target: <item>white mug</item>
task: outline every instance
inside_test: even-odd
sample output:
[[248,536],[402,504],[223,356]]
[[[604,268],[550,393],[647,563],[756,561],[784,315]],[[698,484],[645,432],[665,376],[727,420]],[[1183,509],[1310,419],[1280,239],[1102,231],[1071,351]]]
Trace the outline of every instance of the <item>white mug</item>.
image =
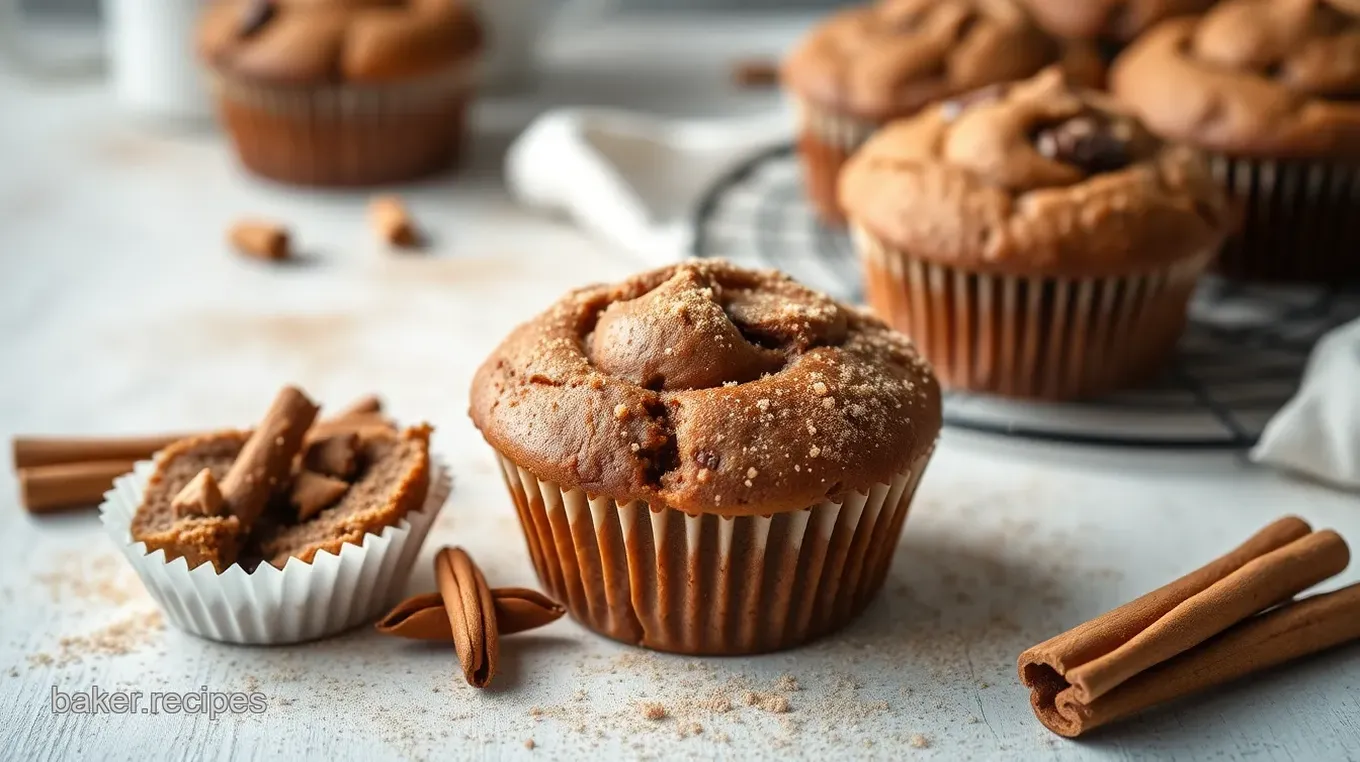
[[194,50],[195,29],[205,0],[102,0],[104,54],[61,57],[46,51],[48,46],[36,44],[20,7],[20,0],[0,0],[0,49],[21,73],[40,78],[92,76],[106,68],[113,91],[119,103],[140,114],[177,119],[197,119],[210,115],[210,104],[203,75]]

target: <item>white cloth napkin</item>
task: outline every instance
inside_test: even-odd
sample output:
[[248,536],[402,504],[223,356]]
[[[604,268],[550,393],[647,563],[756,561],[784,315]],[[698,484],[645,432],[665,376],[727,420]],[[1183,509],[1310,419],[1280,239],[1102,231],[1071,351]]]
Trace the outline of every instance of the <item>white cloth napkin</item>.
[[671,263],[687,256],[692,242],[692,215],[703,194],[723,174],[759,150],[791,140],[793,117],[783,111],[736,119],[698,121],[668,119],[619,110],[584,108],[556,110],[538,118],[517,138],[508,151],[505,169],[506,184],[513,198],[528,206],[564,212],[588,231],[621,246],[653,265]]
[[1268,424],[1250,456],[1254,462],[1302,474],[1338,488],[1360,491],[1360,319],[1330,331],[1314,348],[1299,392]]

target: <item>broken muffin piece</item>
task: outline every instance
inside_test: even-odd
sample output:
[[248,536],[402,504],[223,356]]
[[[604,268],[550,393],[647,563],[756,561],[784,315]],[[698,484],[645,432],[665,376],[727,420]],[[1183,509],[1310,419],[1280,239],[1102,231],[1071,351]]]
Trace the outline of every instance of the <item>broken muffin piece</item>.
[[[358,420],[350,432],[343,417],[312,426],[317,408],[294,388],[281,392],[269,414],[253,433],[229,431],[182,440],[162,451],[131,526],[132,539],[145,543],[149,551],[164,550],[169,561],[183,556],[191,568],[210,562],[219,573],[237,562],[249,571],[262,561],[282,568],[292,556],[310,563],[319,549],[338,554],[344,542],[361,543],[365,533],[381,531],[424,503],[429,486],[428,426],[421,425],[402,432]],[[350,450],[343,459],[323,458],[335,473],[319,474],[307,468],[318,445],[338,435]],[[220,495],[211,494],[214,486],[220,486]]]

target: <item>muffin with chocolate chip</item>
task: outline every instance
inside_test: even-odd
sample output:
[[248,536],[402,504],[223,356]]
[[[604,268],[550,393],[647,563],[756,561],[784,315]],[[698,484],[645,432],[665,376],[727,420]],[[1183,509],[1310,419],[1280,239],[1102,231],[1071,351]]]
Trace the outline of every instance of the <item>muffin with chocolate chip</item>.
[[1206,150],[1215,175],[1243,209],[1242,227],[1226,244],[1220,266],[1225,275],[1255,280],[1333,282],[1360,282],[1360,102],[1360,2],[1340,0],[1226,0],[1202,16],[1171,20],[1154,28],[1122,54],[1112,70],[1111,87],[1156,133]]
[[841,176],[840,193],[864,267],[869,302],[886,320],[915,339],[947,387],[1030,398],[1073,399],[1106,393],[1154,376],[1170,357],[1184,326],[1188,299],[1201,272],[1209,265],[1225,232],[1228,205],[1202,157],[1191,149],[1161,142],[1126,111],[1102,94],[1072,88],[1055,69],[1027,81],[978,91],[886,127],[858,152]]
[[844,216],[836,200],[836,178],[847,157],[884,122],[914,113],[926,105],[985,85],[1025,78],[1063,57],[1063,47],[1040,31],[1013,0],[882,0],[876,3],[843,10],[815,28],[784,62],[781,74],[785,88],[793,94],[800,112],[799,146],[809,198],[821,217],[829,223],[843,224]]
[[860,611],[883,583],[909,504],[942,424],[938,383],[909,341],[876,318],[805,288],[776,272],[747,270],[719,261],[703,260],[643,273],[621,283],[578,289],[512,333],[480,368],[472,384],[471,417],[497,454],[541,582],[580,622],[609,637],[659,650],[714,654],[751,653],[789,647],[840,627]]
[[244,166],[259,175],[290,183],[325,186],[351,186],[403,181],[449,168],[458,156],[481,36],[479,22],[461,0],[213,0],[199,25],[198,48],[211,73],[220,114]]

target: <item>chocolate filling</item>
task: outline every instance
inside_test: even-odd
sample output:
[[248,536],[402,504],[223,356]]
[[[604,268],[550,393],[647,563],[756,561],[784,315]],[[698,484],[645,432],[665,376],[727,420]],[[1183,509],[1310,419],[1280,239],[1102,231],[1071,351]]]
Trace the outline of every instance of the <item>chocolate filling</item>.
[[1049,159],[1078,167],[1090,174],[1118,171],[1136,161],[1134,146],[1135,127],[1132,123],[1099,111],[1092,110],[1057,123],[1043,126],[1033,133],[1032,140],[1039,153]]

